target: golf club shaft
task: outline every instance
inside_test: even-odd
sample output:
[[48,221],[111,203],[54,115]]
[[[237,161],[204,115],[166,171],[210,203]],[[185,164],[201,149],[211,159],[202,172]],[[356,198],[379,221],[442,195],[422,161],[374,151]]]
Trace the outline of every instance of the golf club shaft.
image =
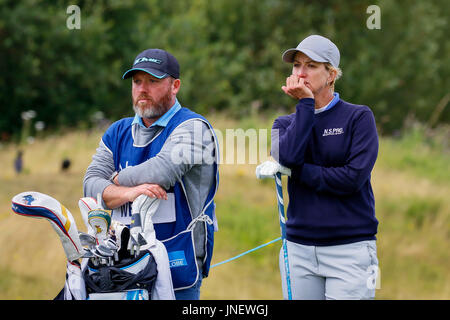
[[277,194],[277,198],[281,235],[282,244],[284,257],[284,263],[286,280],[286,284],[288,296],[288,300],[292,300],[291,283],[290,278],[290,274],[288,256],[287,244],[286,239],[286,223],[284,206],[281,173],[277,173],[275,177],[276,186]]

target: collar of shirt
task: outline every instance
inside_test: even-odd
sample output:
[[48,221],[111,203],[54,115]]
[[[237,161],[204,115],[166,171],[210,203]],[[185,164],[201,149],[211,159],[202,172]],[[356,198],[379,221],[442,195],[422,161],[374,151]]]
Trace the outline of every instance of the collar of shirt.
[[[149,127],[157,126],[166,127],[168,123],[171,119],[181,108],[181,106],[177,99],[176,100],[173,106],[162,116]],[[145,126],[141,117],[136,114],[135,113],[134,121],[133,119],[132,125],[137,124],[145,128]]]
[[335,92],[333,93],[334,97],[327,105],[319,109],[315,109],[315,114],[317,114],[330,109],[339,101],[340,97],[339,98],[339,93]]

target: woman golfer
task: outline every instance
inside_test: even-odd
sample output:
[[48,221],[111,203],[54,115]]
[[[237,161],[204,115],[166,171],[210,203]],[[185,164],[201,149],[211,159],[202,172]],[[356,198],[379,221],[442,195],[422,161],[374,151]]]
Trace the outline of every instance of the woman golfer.
[[[376,248],[376,237],[378,222],[375,216],[374,197],[370,181],[378,150],[378,137],[373,113],[367,106],[351,104],[341,99],[338,93],[334,92],[334,84],[341,74],[339,67],[340,53],[335,44],[328,39],[318,35],[313,35],[306,38],[295,48],[285,51],[282,56],[283,61],[292,64],[292,73],[282,88],[283,92],[298,101],[294,113],[275,119],[272,130],[272,155],[279,163],[265,163],[259,166],[256,173],[261,177],[281,172],[290,175],[288,182],[289,205],[287,211],[286,234],[292,299],[373,299],[375,295],[375,284],[378,268]],[[287,297],[283,255],[281,252],[280,261],[284,297]]]

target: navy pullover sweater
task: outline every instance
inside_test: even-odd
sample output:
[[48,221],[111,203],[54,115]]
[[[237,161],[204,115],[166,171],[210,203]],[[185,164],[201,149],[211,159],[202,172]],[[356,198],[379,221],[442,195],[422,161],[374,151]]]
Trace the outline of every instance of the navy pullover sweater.
[[301,244],[321,246],[345,244],[365,240],[375,240],[378,224],[375,214],[374,197],[370,181],[371,173],[377,157],[378,149],[378,137],[373,112],[366,106],[350,104],[340,99],[332,108],[318,114],[314,114],[314,99],[306,98],[300,100],[296,107],[295,113],[277,118],[274,122],[272,130],[272,156],[282,165],[291,168],[292,174],[288,181],[289,203],[287,213],[287,240]]

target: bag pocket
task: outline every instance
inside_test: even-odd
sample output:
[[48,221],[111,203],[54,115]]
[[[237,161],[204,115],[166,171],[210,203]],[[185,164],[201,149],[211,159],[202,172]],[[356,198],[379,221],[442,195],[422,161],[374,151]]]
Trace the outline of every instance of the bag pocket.
[[196,261],[195,247],[193,241],[192,230],[186,230],[171,238],[161,241],[165,245],[169,259],[169,263],[173,284],[174,290],[179,290],[191,287],[197,282],[199,274],[198,267]]

